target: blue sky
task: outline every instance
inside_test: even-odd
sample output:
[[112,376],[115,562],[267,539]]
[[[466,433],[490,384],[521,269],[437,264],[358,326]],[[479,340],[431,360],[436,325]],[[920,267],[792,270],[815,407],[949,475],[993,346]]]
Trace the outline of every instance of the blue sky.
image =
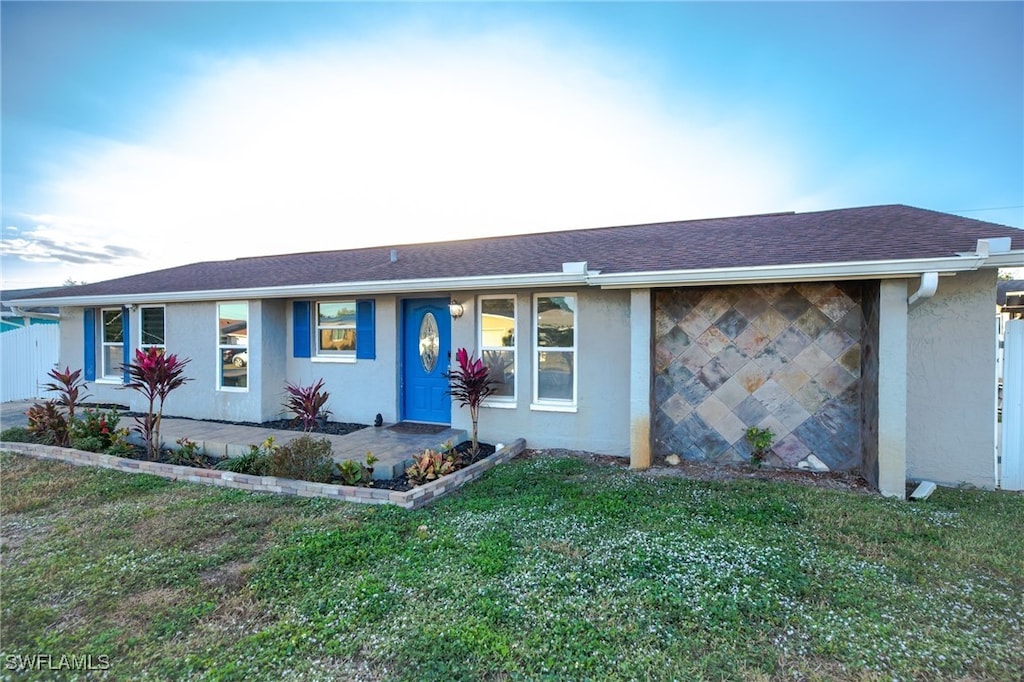
[[539,3],[4,2],[0,3],[2,91],[3,288],[17,288],[106,279],[200,260],[667,220],[898,202],[1024,228],[1024,4],[971,2]]

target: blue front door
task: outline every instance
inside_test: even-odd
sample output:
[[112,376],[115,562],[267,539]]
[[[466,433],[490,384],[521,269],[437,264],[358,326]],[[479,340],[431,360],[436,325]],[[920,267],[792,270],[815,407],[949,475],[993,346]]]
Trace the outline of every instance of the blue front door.
[[449,365],[451,338],[451,329],[447,298],[439,299],[407,299],[403,301],[402,332],[403,342],[402,420],[449,424],[451,419],[451,400],[448,394],[449,383],[446,377]]

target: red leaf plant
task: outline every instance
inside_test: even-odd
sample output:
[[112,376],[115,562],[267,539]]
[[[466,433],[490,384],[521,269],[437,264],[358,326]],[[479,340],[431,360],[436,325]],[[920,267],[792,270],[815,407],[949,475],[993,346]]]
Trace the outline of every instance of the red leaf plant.
[[154,347],[150,347],[146,352],[136,348],[134,360],[127,368],[132,380],[125,387],[139,392],[145,396],[148,401],[148,412],[135,418],[136,428],[145,441],[147,457],[155,460],[159,454],[160,442],[160,426],[164,403],[169,393],[191,379],[184,376],[184,368],[191,359],[180,360],[175,354],[167,354]]
[[450,371],[446,375],[450,383],[448,392],[460,405],[469,407],[472,424],[472,449],[471,453],[474,457],[478,452],[478,418],[480,406],[486,398],[492,394],[497,382],[490,378],[490,373],[482,359],[473,358],[465,348],[459,348],[456,353],[458,367]]

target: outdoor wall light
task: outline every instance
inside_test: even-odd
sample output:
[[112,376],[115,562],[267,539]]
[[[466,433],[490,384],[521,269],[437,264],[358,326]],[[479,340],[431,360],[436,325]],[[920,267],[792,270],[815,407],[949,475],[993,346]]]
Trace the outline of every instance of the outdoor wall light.
[[449,311],[452,318],[457,320],[463,315],[464,311],[464,307],[454,298],[450,300],[449,307]]

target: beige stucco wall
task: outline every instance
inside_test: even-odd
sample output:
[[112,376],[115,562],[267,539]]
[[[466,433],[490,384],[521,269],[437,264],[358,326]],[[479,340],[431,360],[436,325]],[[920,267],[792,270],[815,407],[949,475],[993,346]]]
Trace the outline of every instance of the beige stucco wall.
[[[912,307],[908,314],[907,407],[907,477],[913,480],[928,480],[949,485],[964,483],[986,487],[994,487],[995,415],[995,306],[996,270],[982,270],[940,278],[936,294]],[[908,288],[908,295],[918,285],[915,279]]]

